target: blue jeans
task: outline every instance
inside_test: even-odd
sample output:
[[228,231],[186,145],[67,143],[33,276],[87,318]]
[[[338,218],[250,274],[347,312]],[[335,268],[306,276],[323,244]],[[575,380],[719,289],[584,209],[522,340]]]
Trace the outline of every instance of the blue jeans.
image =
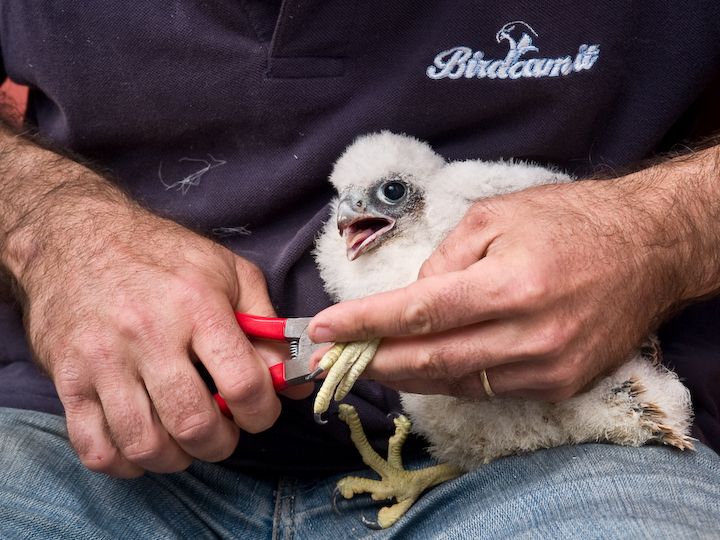
[[446,538],[708,538],[720,537],[720,457],[702,444],[694,454],[661,447],[629,448],[598,444],[564,447],[499,460],[427,492],[396,525],[385,531],[371,531],[360,522],[362,515],[374,519],[376,503],[362,497],[340,503],[334,512],[331,502],[334,486],[339,477],[258,479],[211,464],[196,462],[186,472],[164,475],[149,473],[136,480],[117,480],[85,470],[68,444],[62,416],[0,408],[0,538],[76,539],[239,538],[243,539]]

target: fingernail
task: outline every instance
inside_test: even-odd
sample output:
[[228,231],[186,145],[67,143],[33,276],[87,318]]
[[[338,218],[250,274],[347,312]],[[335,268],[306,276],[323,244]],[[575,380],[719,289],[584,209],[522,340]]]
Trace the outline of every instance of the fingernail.
[[318,343],[324,343],[334,341],[334,337],[332,331],[328,326],[322,324],[318,324],[308,330],[311,338],[313,342]]

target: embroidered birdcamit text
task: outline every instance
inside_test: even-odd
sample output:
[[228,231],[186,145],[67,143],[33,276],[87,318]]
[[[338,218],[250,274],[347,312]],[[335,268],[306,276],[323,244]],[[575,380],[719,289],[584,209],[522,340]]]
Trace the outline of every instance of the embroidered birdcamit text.
[[[496,34],[496,42],[507,41],[509,49],[504,59],[485,58],[484,52],[480,50],[475,51],[465,46],[452,47],[437,54],[432,65],[428,66],[426,72],[427,76],[432,79],[486,78],[491,79],[511,79],[567,76],[572,73],[591,69],[600,56],[600,46],[596,44],[583,44],[579,46],[576,54],[552,58],[541,57],[523,58],[526,54],[539,51],[528,32],[537,37],[537,33],[524,21],[514,21],[504,25]],[[522,35],[516,40],[511,34],[516,28]]]

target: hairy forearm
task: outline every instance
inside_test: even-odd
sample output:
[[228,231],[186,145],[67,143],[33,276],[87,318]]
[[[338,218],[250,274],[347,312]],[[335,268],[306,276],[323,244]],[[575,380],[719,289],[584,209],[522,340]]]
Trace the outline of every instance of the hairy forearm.
[[[237,445],[238,427],[254,433],[272,425],[281,411],[264,358],[236,324],[233,309],[269,316],[275,315],[260,269],[215,243],[142,208],[89,168],[2,132],[0,140],[0,258],[20,286],[27,340],[38,362],[52,380],[65,409],[69,439],[88,468],[127,478],[146,471],[173,472],[186,468],[194,457],[208,461],[225,459]],[[202,361],[232,410],[234,423],[224,419],[193,364]]]
[[17,135],[8,127],[0,125],[0,266],[13,277],[20,281],[35,258],[44,253],[50,244],[59,245],[58,240],[64,235],[72,234],[73,227],[82,223],[86,225],[96,213],[117,212],[119,208],[131,208],[131,203],[116,187],[88,168],[68,158],[41,147],[33,142]]
[[617,186],[626,191],[627,203],[636,214],[634,235],[644,239],[640,246],[650,252],[660,271],[670,292],[669,307],[674,308],[686,302],[718,293],[720,289],[720,145],[665,161],[652,167],[634,173],[619,180]]

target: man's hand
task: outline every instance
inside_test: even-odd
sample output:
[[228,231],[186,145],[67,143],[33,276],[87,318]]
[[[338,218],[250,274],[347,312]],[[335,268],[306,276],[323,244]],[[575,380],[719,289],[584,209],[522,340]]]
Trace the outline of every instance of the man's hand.
[[713,154],[660,166],[613,181],[585,181],[567,185],[543,186],[477,203],[422,267],[418,281],[405,288],[334,306],[317,315],[309,329],[314,340],[352,341],[387,336],[365,375],[407,392],[436,393],[481,398],[485,395],[480,374],[485,368],[491,387],[497,395],[557,401],[574,395],[600,374],[623,362],[676,304],[717,290],[718,224],[714,210],[717,199],[716,149]]
[[[261,272],[254,265],[206,239],[140,208],[91,171],[39,149],[23,147],[12,156],[20,162],[17,175],[28,180],[1,201],[5,212],[0,245],[3,260],[23,291],[27,333],[37,357],[54,381],[66,412],[69,439],[88,468],[127,478],[146,471],[169,472],[186,468],[194,457],[214,462],[228,457],[236,446],[240,428],[256,433],[273,425],[281,406],[273,388],[267,364],[282,359],[283,351],[250,343],[235,321],[234,309],[272,317],[273,311]],[[233,413],[236,425],[223,417],[192,363],[203,362]]]
[[192,363],[195,358],[204,364],[229,405],[239,427],[254,433],[272,426],[281,409],[264,360],[240,330],[233,315],[233,309],[269,316],[273,314],[260,270],[218,246],[175,225],[135,211],[136,216],[113,214],[111,223],[98,216],[86,220],[87,229],[77,222],[59,250],[47,253],[26,272],[22,284],[27,296],[27,329],[33,348],[55,383],[66,412],[69,436],[84,463],[91,469],[126,476],[146,469],[164,473],[184,469],[194,457],[214,462],[228,457],[237,443],[238,428],[222,417]]

